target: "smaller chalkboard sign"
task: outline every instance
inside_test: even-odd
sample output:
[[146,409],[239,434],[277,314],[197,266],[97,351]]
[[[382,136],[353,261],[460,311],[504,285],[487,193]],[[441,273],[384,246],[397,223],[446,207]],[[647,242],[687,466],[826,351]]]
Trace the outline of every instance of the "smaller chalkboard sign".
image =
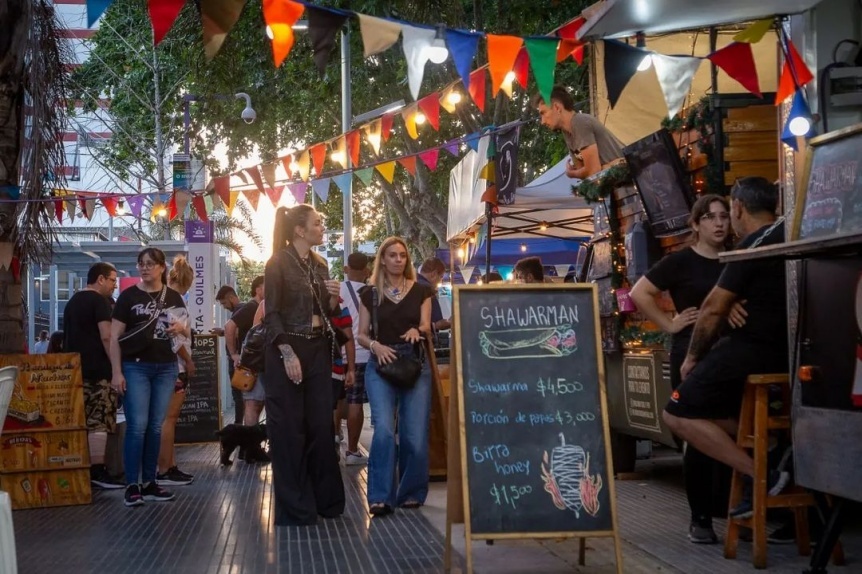
[[797,202],[793,239],[823,238],[832,236],[858,234],[862,233],[862,171],[860,163],[862,144],[862,123],[814,138],[810,142],[806,163],[803,190]]
[[221,427],[219,391],[219,366],[218,337],[210,335],[197,335],[194,339],[192,356],[196,369],[195,375],[189,380],[184,401],[176,425],[176,443],[186,443],[214,442],[218,439],[215,434]]

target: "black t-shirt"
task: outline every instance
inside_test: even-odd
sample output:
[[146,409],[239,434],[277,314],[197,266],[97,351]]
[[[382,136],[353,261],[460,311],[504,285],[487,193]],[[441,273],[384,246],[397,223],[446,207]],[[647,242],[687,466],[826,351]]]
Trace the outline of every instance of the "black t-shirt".
[[[752,260],[727,263],[716,285],[737,295],[740,300],[746,300],[744,307],[748,314],[745,326],[731,330],[727,335],[732,339],[747,343],[765,344],[785,353],[787,348],[786,287],[785,263],[780,260]],[[751,247],[759,240],[758,246],[777,244],[784,242],[784,223],[773,227],[764,226],[744,239],[739,245],[740,249]]]
[[87,380],[111,379],[112,374],[111,365],[101,338],[99,323],[106,322],[110,328],[111,318],[111,310],[109,300],[98,292],[86,289],[74,294],[65,306],[63,317],[64,351],[81,354],[82,377]]
[[[384,345],[389,345],[406,342],[400,337],[411,328],[418,328],[421,321],[421,307],[425,300],[435,295],[434,290],[429,286],[415,282],[401,302],[395,303],[381,293],[377,293],[381,303],[377,308],[379,332],[374,334],[374,339]],[[373,314],[373,303],[372,290],[370,286],[366,286],[360,292],[360,300],[367,309]],[[373,318],[371,323],[373,331]]]
[[236,350],[240,351],[243,343],[248,332],[253,326],[253,320],[259,305],[257,299],[252,299],[236,310],[231,316],[230,320],[234,322],[237,327],[237,333]]
[[[705,257],[689,247],[668,255],[661,260],[646,273],[645,277],[660,290],[669,292],[677,312],[681,312],[691,307],[699,308],[708,294],[716,284],[724,266],[719,260]],[[688,345],[694,326],[689,326],[672,336],[673,345]]]
[[[166,331],[169,326],[169,314],[172,309],[186,309],[185,304],[181,296],[173,289],[167,288],[165,300],[154,330],[154,337],[148,348],[136,356],[123,356],[122,360],[138,360],[149,363],[169,363],[177,361],[177,356],[172,350],[170,336]],[[112,317],[126,325],[126,332],[130,332],[139,328],[148,322],[158,303],[161,291],[151,292],[146,292],[136,285],[121,292],[116,302]]]

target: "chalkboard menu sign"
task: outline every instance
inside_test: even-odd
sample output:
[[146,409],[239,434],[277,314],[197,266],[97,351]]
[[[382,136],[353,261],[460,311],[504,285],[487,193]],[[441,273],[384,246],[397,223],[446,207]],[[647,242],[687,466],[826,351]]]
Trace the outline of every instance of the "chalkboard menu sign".
[[176,426],[176,443],[214,442],[218,440],[215,434],[221,427],[219,391],[218,336],[198,335],[194,337],[192,356],[196,369],[195,375],[189,379],[186,394]]
[[600,343],[596,289],[593,285],[565,284],[561,285],[511,285],[459,286],[454,293],[459,407],[467,537],[476,539],[557,537],[570,535],[591,536],[615,536],[614,486],[610,459],[604,374]]
[[860,164],[862,145],[862,123],[848,128],[829,133],[811,140],[806,165],[805,185],[797,206],[794,239],[802,239],[862,233],[862,170]]

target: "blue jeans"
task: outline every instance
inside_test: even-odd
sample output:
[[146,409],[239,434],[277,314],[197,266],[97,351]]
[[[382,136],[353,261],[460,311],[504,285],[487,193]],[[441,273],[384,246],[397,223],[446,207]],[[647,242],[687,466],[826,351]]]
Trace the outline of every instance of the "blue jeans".
[[174,393],[174,384],[177,378],[178,370],[176,362],[164,363],[123,362],[122,369],[127,387],[123,400],[127,425],[124,446],[124,460],[126,484],[135,484],[141,482],[145,484],[156,480],[156,470],[160,446],[161,429],[169,404]]
[[[367,365],[365,376],[365,384],[374,423],[374,429],[368,464],[368,476],[367,499],[369,504],[401,505],[408,501],[424,503],[428,494],[429,472],[429,428],[431,401],[431,376],[427,361],[415,386],[408,390],[396,388],[381,378],[377,371],[378,361],[373,355]],[[396,409],[398,417],[398,444],[396,444],[395,419]]]

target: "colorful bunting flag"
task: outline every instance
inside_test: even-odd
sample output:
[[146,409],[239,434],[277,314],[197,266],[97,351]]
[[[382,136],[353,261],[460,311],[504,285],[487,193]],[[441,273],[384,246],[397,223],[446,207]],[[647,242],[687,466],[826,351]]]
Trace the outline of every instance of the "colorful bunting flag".
[[579,17],[567,23],[558,29],[556,33],[559,38],[568,39],[577,40],[577,33],[586,22],[586,18],[580,15]]
[[70,221],[74,221],[76,213],[76,203],[75,199],[65,200],[65,205],[67,216],[69,217]]
[[292,49],[295,39],[292,27],[300,18],[304,10],[304,6],[292,0],[263,0],[263,13],[267,28],[267,34],[271,40],[275,67],[279,67]]
[[481,132],[474,132],[466,137],[464,140],[467,144],[474,152],[478,152],[479,144],[482,134]]
[[395,165],[395,161],[391,161],[381,164],[375,166],[377,170],[381,175],[388,183],[392,184],[394,179]]
[[359,169],[354,172],[355,174],[360,180],[364,185],[369,186],[373,178],[374,168],[372,167],[367,168]]
[[191,201],[192,197],[191,193],[184,191],[180,191],[175,194],[175,200],[177,208],[177,214],[185,219],[186,209]]
[[127,196],[126,201],[130,212],[134,217],[140,218],[142,214],[142,209],[146,196],[138,194],[140,195]]
[[287,187],[293,196],[297,204],[303,204],[306,198],[308,183],[304,182],[296,182],[288,184]]
[[805,63],[803,59],[797,51],[792,41],[787,37],[786,42],[787,49],[777,92],[775,98],[775,105],[779,105],[789,97],[797,92],[797,89],[802,87],[811,81],[814,77]]
[[158,45],[170,30],[174,23],[186,0],[148,0],[148,10],[153,29],[154,45]]
[[[248,0],[198,0],[201,16],[205,54],[207,60],[211,60],[219,51],[227,35],[236,23],[245,5]],[[87,0],[92,1],[106,1],[104,0]]]
[[173,221],[178,215],[178,210],[176,198],[176,193],[172,193],[167,208],[169,221]]
[[379,118],[365,125],[362,129],[365,131],[366,139],[371,146],[376,156],[379,155],[381,142],[381,119]]
[[557,39],[535,38],[527,38],[525,41],[526,51],[529,55],[529,59],[540,94],[545,102],[551,102],[550,96],[554,83],[554,74],[556,62],[557,45],[561,43]]
[[489,68],[492,82],[491,89],[492,97],[496,95],[499,90],[503,85],[505,79],[508,72],[512,70],[519,52],[523,44],[523,39],[519,37],[506,35],[486,34],[486,38],[488,49]]
[[364,46],[364,57],[366,58],[386,50],[396,42],[401,32],[401,25],[396,22],[361,14],[357,14],[360,25],[360,31]]
[[107,196],[101,198],[101,201],[106,210],[111,217],[115,217],[117,208],[118,202],[116,197],[111,197]]
[[518,53],[513,66],[513,70],[515,77],[515,79],[524,90],[527,90],[528,75],[530,60],[527,51],[522,48]]
[[419,157],[428,168],[429,170],[434,171],[436,170],[439,154],[439,149],[433,149],[418,153]]
[[297,161],[298,169],[302,181],[307,182],[310,176],[310,154],[309,150],[304,150],[300,155]]
[[225,204],[229,203],[230,187],[230,176],[225,176],[221,177],[213,178],[214,189],[216,194]]
[[208,217],[207,207],[205,197],[201,195],[197,195],[192,198],[192,203],[198,217],[201,221],[208,222]]
[[710,61],[721,69],[746,89],[746,90],[762,98],[751,44],[734,42],[707,56]]
[[478,49],[479,41],[481,37],[480,33],[466,31],[453,29],[446,29],[446,43],[462,82],[465,87],[469,89],[472,64]]
[[416,177],[416,156],[407,156],[398,159],[397,161],[406,169],[411,176]]
[[229,202],[226,202],[225,205],[226,214],[230,217],[232,216],[232,213],[236,205],[240,192],[231,190],[229,198]]
[[108,7],[112,4],[114,0],[86,0],[87,24],[87,28],[92,28],[94,24],[101,16]]
[[11,185],[7,186],[0,186],[0,193],[3,193],[9,196],[10,199],[16,200],[20,198],[20,186],[14,185],[14,186]]
[[360,150],[361,145],[360,136],[360,132],[358,129],[350,131],[346,135],[347,155],[350,157],[351,163],[350,165],[355,166],[359,164]]
[[424,73],[425,64],[428,60],[428,49],[435,38],[436,33],[434,29],[423,28],[402,24],[402,46],[408,68],[408,83],[411,94],[414,100],[418,100]]
[[391,134],[393,123],[394,117],[394,113],[388,113],[390,114],[385,114],[380,118],[381,124],[381,135],[383,142],[388,141]]
[[459,157],[460,151],[459,142],[456,140],[450,141],[444,144],[443,148],[454,157]]
[[427,120],[434,129],[435,131],[439,131],[439,106],[440,108],[439,98],[436,93],[427,96],[418,101],[418,107],[424,114]]
[[260,170],[267,185],[271,188],[275,186],[276,176],[276,170],[277,164],[273,162],[261,164]]
[[322,142],[311,147],[308,151],[311,156],[316,175],[319,176],[322,174],[326,155],[326,146]]
[[483,67],[473,71],[470,75],[470,81],[468,90],[470,95],[478,109],[484,113],[485,109],[487,68]]
[[409,136],[413,139],[418,139],[417,122],[416,123],[417,106],[416,104],[412,104],[406,107],[401,113],[402,117],[404,121],[406,130]]
[[756,43],[760,42],[765,35],[772,27],[774,19],[770,18],[756,21],[743,30],[736,34],[733,38],[733,42],[741,42]]
[[347,172],[333,177],[332,179],[338,188],[344,194],[349,194],[351,190],[352,176],[350,172]]
[[668,110],[668,117],[672,118],[677,115],[682,108],[685,100],[689,93],[693,79],[702,61],[700,58],[686,57],[674,57],[657,54],[652,54],[652,61],[655,67],[657,76]]
[[348,17],[347,13],[310,5],[306,5],[308,24],[308,35],[312,46],[314,62],[318,69],[321,76],[325,75],[326,67],[330,60],[335,44],[335,38],[344,25]]
[[495,161],[488,161],[485,165],[481,170],[478,177],[487,181],[490,183],[495,183]]
[[281,161],[288,179],[292,179],[294,175],[293,170],[291,167],[291,163],[293,162],[293,154],[289,154],[281,158]]
[[244,196],[251,206],[254,211],[257,211],[259,200],[261,194],[261,190],[251,189],[247,189],[242,192]]
[[264,186],[260,171],[257,166],[253,166],[249,168],[246,168],[245,172],[249,175],[260,193],[264,193]]
[[329,186],[332,179],[328,177],[324,178],[312,180],[311,185],[314,192],[323,202],[327,202],[329,191]]
[[55,216],[58,221],[58,223],[62,224],[62,217],[64,209],[63,200],[54,200]]
[[330,156],[333,161],[341,165],[344,169],[348,169],[348,158],[346,146],[346,140],[345,136],[341,136],[332,141],[331,148],[333,153]]
[[284,188],[284,186],[274,186],[267,189],[267,195],[271,202],[274,207],[278,207]]
[[636,71],[646,54],[643,50],[615,40],[604,40],[604,70],[609,102],[612,109],[616,105],[622,92]]

